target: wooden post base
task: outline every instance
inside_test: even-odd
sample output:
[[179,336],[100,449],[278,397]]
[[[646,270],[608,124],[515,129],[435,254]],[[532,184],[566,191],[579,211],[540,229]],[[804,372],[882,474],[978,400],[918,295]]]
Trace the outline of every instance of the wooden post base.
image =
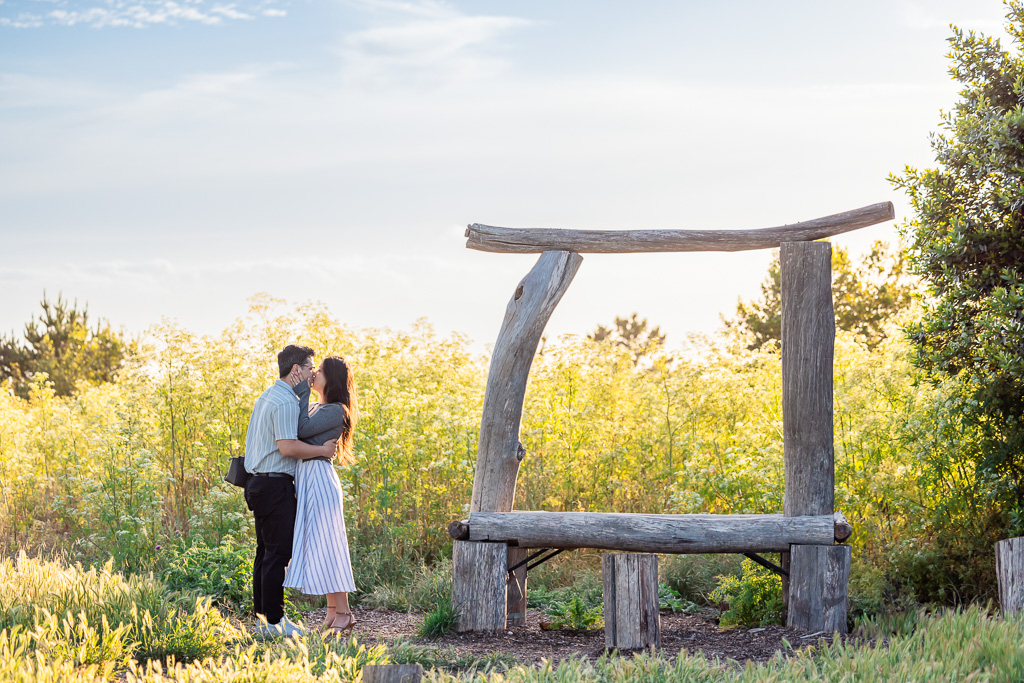
[[[522,565],[507,577],[507,611],[506,627],[526,626],[527,594],[527,565]],[[508,568],[525,560],[529,555],[529,549],[514,547],[508,547]]]
[[621,649],[660,648],[661,642],[658,591],[658,573],[657,556],[652,554],[608,553],[602,555],[602,569],[604,600],[605,638],[607,649]]
[[508,553],[508,545],[500,543],[453,541],[453,571],[452,604],[457,615],[456,632],[478,631],[493,632],[503,630],[506,622],[506,600]]
[[419,683],[423,676],[423,667],[419,664],[412,664],[404,665],[391,664],[387,665],[365,665],[362,669],[362,683]]
[[1017,537],[1000,541],[996,545],[996,567],[1001,609],[1005,618],[1024,611],[1024,537]]
[[787,626],[812,632],[847,633],[847,603],[851,556],[851,547],[846,545],[821,546],[809,545],[791,545],[789,577],[790,589]]

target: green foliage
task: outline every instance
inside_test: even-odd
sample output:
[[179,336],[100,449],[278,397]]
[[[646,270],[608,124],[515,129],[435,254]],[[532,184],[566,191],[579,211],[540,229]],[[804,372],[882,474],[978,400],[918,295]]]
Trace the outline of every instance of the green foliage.
[[659,589],[658,593],[660,610],[669,610],[676,613],[694,614],[700,612],[700,606],[693,602],[682,598],[679,593],[663,583],[659,583]]
[[239,614],[247,613],[252,607],[252,577],[253,555],[251,546],[236,544],[232,538],[226,537],[221,545],[210,547],[200,541],[190,546],[182,539],[167,550],[167,557],[162,560],[165,566],[161,576],[169,589],[182,592],[191,591],[210,598],[214,604],[231,609]]
[[425,637],[438,637],[453,632],[456,626],[457,614],[450,600],[442,600],[430,611],[425,614],[423,623],[418,630],[418,635]]
[[188,661],[217,655],[225,649],[225,639],[236,634],[233,628],[207,599],[169,592],[164,584],[149,576],[124,577],[114,572],[110,563],[99,569],[83,570],[81,566],[69,567],[61,563],[32,560],[22,554],[15,560],[0,560],[0,628],[15,634],[22,628],[32,637],[26,648],[52,660],[71,660],[84,665],[110,663],[115,666],[124,666],[129,658]]
[[[854,264],[847,251],[835,244],[832,248],[832,286],[836,327],[854,334],[869,347],[875,347],[890,334],[888,323],[910,307],[912,300],[913,287],[908,277],[902,250],[891,251],[885,243],[877,240],[859,264]],[[762,292],[760,298],[747,302],[739,301],[734,319],[725,319],[726,328],[738,331],[747,342],[750,349],[755,351],[770,342],[781,342],[781,278],[780,255],[776,249],[766,278],[761,287]]]
[[574,598],[579,598],[589,609],[603,604],[603,585],[599,572],[591,570],[580,571],[571,565],[565,565],[572,570],[572,581],[566,585],[564,577],[555,565],[545,563],[540,569],[531,572],[527,592],[528,608],[545,609],[553,605],[570,603]]
[[717,586],[722,576],[729,575],[740,577],[742,559],[739,555],[725,554],[713,554],[711,555],[670,555],[659,558],[659,576],[664,585],[686,602],[709,606],[712,602],[711,594]]
[[1017,46],[1006,52],[997,39],[954,28],[950,43],[951,75],[963,87],[953,110],[942,117],[941,132],[930,137],[937,167],[923,170],[907,167],[902,176],[890,176],[891,183],[907,191],[916,215],[901,227],[910,239],[909,260],[929,288],[922,319],[908,330],[915,352],[915,362],[937,382],[949,378],[942,386],[979,443],[973,458],[978,478],[991,477],[989,484],[1007,507],[1024,498],[1024,358],[1024,223],[1024,71],[1024,2],[1007,0],[1007,29]]
[[626,351],[632,356],[634,365],[639,365],[641,360],[652,355],[664,347],[666,336],[660,332],[660,328],[656,326],[649,329],[647,320],[639,318],[637,313],[633,313],[630,318],[615,318],[615,327],[611,329],[600,325],[587,337],[593,342],[611,344]]
[[855,620],[855,625],[852,631],[853,635],[872,640],[881,640],[893,637],[903,637],[911,635],[926,618],[924,611],[917,609],[911,609],[900,612],[882,612],[874,614],[864,614]]
[[24,326],[24,342],[12,336],[0,338],[0,381],[9,380],[18,395],[27,398],[34,379],[45,379],[51,383],[57,395],[68,396],[74,393],[79,382],[94,385],[113,381],[115,376],[131,346],[120,333],[113,331],[105,321],[99,321],[93,330],[89,328],[87,307],[79,309],[77,303],[69,304],[59,294],[56,302],[50,302],[44,292],[41,304],[43,311],[38,320],[34,318]]
[[602,607],[598,606],[589,607],[579,595],[574,595],[566,602],[554,602],[544,611],[550,618],[548,622],[550,628],[558,629],[586,630],[603,627]]
[[718,587],[710,594],[713,600],[727,603],[728,607],[722,614],[719,622],[721,626],[765,626],[771,624],[781,624],[783,611],[781,577],[748,559],[743,561],[741,578],[729,575],[722,577]]

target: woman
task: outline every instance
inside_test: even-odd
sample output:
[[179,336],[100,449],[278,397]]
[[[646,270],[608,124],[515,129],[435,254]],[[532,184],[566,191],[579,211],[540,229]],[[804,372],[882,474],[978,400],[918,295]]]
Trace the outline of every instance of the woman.
[[[355,590],[344,521],[342,489],[333,465],[327,457],[299,461],[295,478],[297,506],[293,538],[292,558],[287,569],[284,586],[298,589],[307,594],[327,595],[327,613],[323,628],[343,631],[352,627],[355,621],[348,603],[348,593]],[[309,389],[302,391],[304,383],[294,387],[300,399],[299,439],[320,446],[333,438],[338,440],[338,464],[353,464],[352,444],[354,428],[358,420],[358,409],[353,377],[347,362],[343,358],[331,356],[325,358],[310,380],[311,388],[320,396],[320,402],[309,406]]]

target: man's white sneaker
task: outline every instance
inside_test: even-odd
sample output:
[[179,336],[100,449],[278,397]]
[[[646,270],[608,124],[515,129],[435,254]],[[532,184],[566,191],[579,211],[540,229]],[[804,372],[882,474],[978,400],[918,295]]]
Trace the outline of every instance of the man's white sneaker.
[[281,621],[271,627],[276,632],[273,634],[285,637],[298,637],[307,635],[306,629],[292,622],[286,617],[282,617]]

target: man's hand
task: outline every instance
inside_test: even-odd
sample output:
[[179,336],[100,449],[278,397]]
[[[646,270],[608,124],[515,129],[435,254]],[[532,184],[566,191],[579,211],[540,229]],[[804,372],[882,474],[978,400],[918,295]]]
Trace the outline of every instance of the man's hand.
[[323,457],[327,457],[333,460],[337,454],[337,440],[330,440],[323,445],[322,448],[329,449],[329,452],[324,453]]

